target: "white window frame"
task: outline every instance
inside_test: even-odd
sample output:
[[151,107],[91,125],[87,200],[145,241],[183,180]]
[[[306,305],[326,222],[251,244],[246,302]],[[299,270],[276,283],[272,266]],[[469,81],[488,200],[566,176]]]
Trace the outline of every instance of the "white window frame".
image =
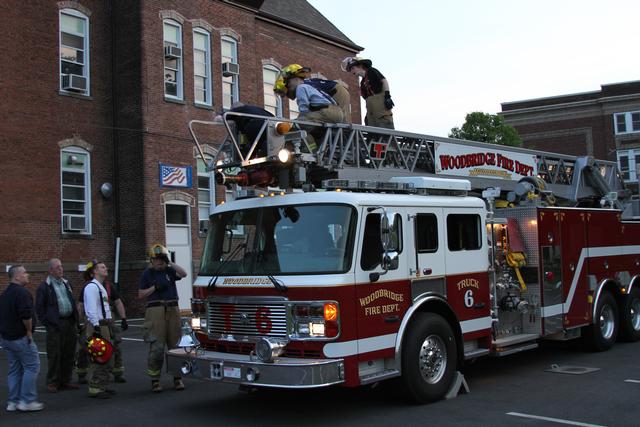
[[[277,76],[280,71],[277,67],[267,64],[262,67],[263,85],[264,109],[273,113],[277,117],[283,117],[283,105],[282,98],[274,93],[273,89]],[[270,111],[271,105],[267,106],[266,102],[266,98],[268,94],[274,96],[276,100],[275,112]],[[266,82],[264,79],[264,74],[265,70],[275,73],[275,78],[273,82]]]
[[[79,147],[71,146],[63,148],[60,152],[60,199],[61,207],[60,211],[61,229],[63,234],[78,235],[90,235],[92,232],[92,226],[91,199],[90,154],[88,151]],[[85,211],[83,216],[85,217],[85,230],[77,232],[73,231],[65,231],[64,226],[64,217],[66,216],[64,212],[64,193],[63,189],[65,185],[68,186],[68,184],[63,184],[63,175],[64,171],[77,173],[80,170],[72,168],[66,168],[63,162],[63,153],[74,153],[81,154],[86,157],[86,162],[83,169],[84,177],[84,195]],[[80,215],[72,215],[75,216],[82,216]]]
[[[59,25],[58,29],[59,43],[59,90],[66,93],[70,93],[88,96],[90,96],[90,62],[89,37],[90,33],[89,28],[89,18],[85,14],[73,9],[61,9],[59,12]],[[64,14],[85,20],[85,34],[69,33],[74,35],[83,37],[83,53],[84,55],[83,72],[82,76],[86,78],[86,89],[84,93],[72,91],[64,90],[62,84],[63,69],[62,48],[62,15]],[[73,61],[63,60],[67,62],[71,62]]]
[[[211,213],[212,206],[215,206],[216,195],[215,176],[214,172],[200,172],[199,166],[202,161],[199,157],[196,160],[196,168],[198,177],[209,177],[209,186],[208,190],[209,194],[209,202],[202,202],[200,198],[200,191],[205,190],[199,186],[199,180],[197,180],[197,184],[198,198],[197,202],[198,208],[198,231],[200,231],[200,221],[205,220],[200,217],[200,207],[206,207],[208,212],[206,220],[208,221]],[[205,156],[206,162],[211,162],[212,158],[208,156]]]
[[[617,135],[627,134],[634,133],[640,133],[640,127],[634,130],[633,128],[632,115],[636,114],[640,115],[640,111],[631,111],[627,112],[618,112],[613,114],[614,128],[614,133]],[[620,125],[619,118],[620,116],[624,117],[624,131],[620,131],[618,128],[619,123]]]
[[[162,52],[163,58],[163,89],[164,97],[169,99],[182,100],[184,99],[183,83],[183,65],[184,51],[182,29],[182,24],[170,19],[165,19],[163,22],[163,48]],[[164,51],[167,42],[164,38],[164,33],[165,25],[177,27],[178,31],[178,40],[177,47],[181,50],[181,55],[177,60],[177,69],[172,69],[165,66]],[[170,69],[176,72],[176,77],[175,81],[176,85],[176,95],[167,94],[166,87],[166,82],[167,84],[165,69]]]
[[[226,77],[222,76],[222,105],[224,109],[229,109],[232,104],[239,101],[239,75],[235,75],[230,77]],[[228,36],[222,36],[221,39],[221,63],[230,62],[238,64],[238,42],[235,38]],[[223,50],[222,45],[226,42],[233,44],[232,52],[234,56],[230,57],[231,61],[225,61],[225,59],[222,55]],[[229,81],[224,79],[228,79],[230,78],[232,79],[231,84],[231,101],[227,106],[225,98],[224,85],[229,83]]]
[[296,100],[289,99],[289,118],[292,120],[297,119],[300,114],[299,108],[297,103]]
[[[201,28],[194,28],[193,33],[194,65],[194,100],[195,104],[199,105],[212,106],[212,87],[211,82],[212,78],[211,65],[211,36],[209,32]],[[195,41],[196,39],[196,34],[205,36],[206,40],[205,47],[205,76],[200,76],[196,74],[196,58],[195,51],[200,49],[196,49]],[[204,88],[206,95],[204,102],[197,100],[196,86],[195,81],[196,77],[205,77],[205,88]]]
[[[617,152],[617,159],[618,167],[621,173],[625,182],[638,182],[640,177],[640,168],[636,167],[640,164],[635,162],[636,156],[640,157],[640,148],[635,148],[637,149],[619,150]],[[624,179],[624,173],[621,162],[621,157],[627,157],[628,167],[628,178]]]

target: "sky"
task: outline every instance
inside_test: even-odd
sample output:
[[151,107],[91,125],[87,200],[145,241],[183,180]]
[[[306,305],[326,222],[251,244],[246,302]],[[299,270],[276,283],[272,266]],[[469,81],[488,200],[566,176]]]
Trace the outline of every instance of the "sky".
[[600,90],[602,84],[640,80],[640,0],[481,0],[440,0],[391,1],[369,0],[310,0],[308,1],[355,43],[366,48],[359,56],[371,59],[388,80],[394,104],[395,129],[437,136],[447,136],[452,127],[461,126],[467,113],[477,111],[495,114],[501,110],[501,103],[505,102]]

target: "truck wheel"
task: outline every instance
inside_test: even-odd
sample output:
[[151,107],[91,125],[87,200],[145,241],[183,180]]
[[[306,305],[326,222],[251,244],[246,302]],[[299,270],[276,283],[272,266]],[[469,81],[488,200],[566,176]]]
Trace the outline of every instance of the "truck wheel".
[[636,288],[632,288],[632,291],[626,296],[620,319],[621,329],[621,335],[625,341],[634,342],[640,340],[640,289]]
[[586,334],[587,342],[594,351],[604,351],[609,349],[615,342],[617,337],[619,326],[619,316],[616,301],[610,292],[604,291],[601,295],[596,308],[593,324],[586,328]]
[[452,330],[448,323],[440,316],[432,313],[417,313],[405,338],[402,353],[402,382],[409,397],[419,403],[431,402],[442,398],[450,388],[456,371],[457,353],[456,341]]

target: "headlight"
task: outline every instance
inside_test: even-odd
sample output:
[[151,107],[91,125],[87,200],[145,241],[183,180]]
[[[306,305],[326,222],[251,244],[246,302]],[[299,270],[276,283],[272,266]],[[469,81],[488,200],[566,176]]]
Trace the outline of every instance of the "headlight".
[[286,163],[290,160],[291,154],[291,153],[288,149],[284,148],[278,152],[278,158],[282,163]]
[[206,330],[207,328],[207,319],[205,318],[197,317],[193,317],[191,320],[191,325],[192,329],[197,330]]
[[292,303],[290,310],[292,322],[292,328],[289,335],[293,339],[319,339],[334,338],[338,336],[340,330],[339,307],[338,303],[333,301],[329,302],[317,301],[319,302],[306,302]]

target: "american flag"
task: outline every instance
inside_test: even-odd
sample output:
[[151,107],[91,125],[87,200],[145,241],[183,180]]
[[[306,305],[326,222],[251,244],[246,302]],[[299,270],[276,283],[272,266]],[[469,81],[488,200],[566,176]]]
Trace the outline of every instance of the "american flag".
[[160,164],[160,174],[161,186],[166,186],[190,188],[191,186],[191,167],[179,167]]

